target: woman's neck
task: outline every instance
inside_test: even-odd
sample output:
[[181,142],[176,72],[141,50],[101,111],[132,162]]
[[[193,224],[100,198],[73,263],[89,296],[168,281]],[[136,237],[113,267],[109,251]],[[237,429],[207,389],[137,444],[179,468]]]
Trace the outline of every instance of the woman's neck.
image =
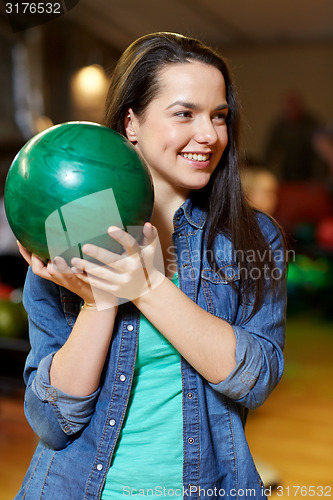
[[156,226],[159,230],[159,222],[164,221],[163,226],[168,220],[172,227],[173,216],[176,211],[184,202],[190,194],[190,190],[179,187],[176,187],[160,179],[154,179],[154,183],[155,197],[153,214],[152,219],[152,224]]
[[165,273],[167,277],[171,278],[177,270],[176,260],[173,250],[173,243],[172,239],[173,229],[173,217],[178,208],[183,204],[189,194],[190,193],[183,190],[176,190],[171,187],[173,186],[165,186],[158,183],[155,186],[155,199],[153,213],[151,222],[157,229],[164,259]]

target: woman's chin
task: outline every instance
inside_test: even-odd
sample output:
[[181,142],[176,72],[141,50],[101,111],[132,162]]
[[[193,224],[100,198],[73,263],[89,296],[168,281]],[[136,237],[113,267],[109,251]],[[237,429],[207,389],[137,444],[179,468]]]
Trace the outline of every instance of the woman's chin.
[[205,177],[207,178],[195,180],[197,181],[196,182],[192,182],[191,185],[190,189],[193,190],[199,190],[205,187],[206,187],[209,182],[210,178],[210,176]]

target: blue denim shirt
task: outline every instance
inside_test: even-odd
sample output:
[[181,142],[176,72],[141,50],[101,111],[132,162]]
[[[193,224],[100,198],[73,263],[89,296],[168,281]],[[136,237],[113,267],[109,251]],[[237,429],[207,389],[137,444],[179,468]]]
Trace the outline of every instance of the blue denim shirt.
[[[244,322],[244,305],[240,304],[236,292],[231,285],[212,270],[205,251],[206,240],[204,236],[205,213],[187,201],[175,212],[173,241],[178,259],[179,280],[182,291],[208,312],[227,321],[233,326],[237,340],[235,368],[225,380],[218,384],[209,383],[182,358],[184,442],[183,479],[183,491],[180,497],[207,500],[222,498],[265,498],[263,486],[252,459],[244,433],[247,409],[254,409],[263,403],[279,381],[283,371],[283,355],[286,297],[284,276],[279,282],[273,296],[267,291],[265,300],[259,312],[250,321]],[[49,370],[53,355],[64,344],[70,333],[80,309],[81,299],[70,292],[36,276],[29,269],[24,292],[24,303],[29,316],[31,349],[26,362],[24,377],[26,383],[25,410],[27,418],[40,440],[20,490],[15,499],[33,500],[61,498],[67,500],[94,500],[99,499],[121,427],[129,398],[138,341],[138,311],[131,302],[119,307],[110,349],[102,375],[99,390],[87,397],[72,397],[49,385]],[[222,234],[215,240],[215,253],[217,262],[234,281],[239,277],[230,241]],[[276,258],[276,269],[284,270],[282,239],[278,230],[268,216],[259,213],[258,220]]]

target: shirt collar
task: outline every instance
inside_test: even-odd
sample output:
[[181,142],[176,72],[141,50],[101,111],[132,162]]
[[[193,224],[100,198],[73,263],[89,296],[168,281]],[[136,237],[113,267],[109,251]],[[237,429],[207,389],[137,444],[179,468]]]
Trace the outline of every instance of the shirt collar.
[[187,221],[187,222],[196,228],[203,229],[206,222],[207,216],[206,212],[198,206],[193,204],[192,200],[189,197],[181,206],[176,212],[174,216],[174,220],[179,220],[179,218],[183,213]]

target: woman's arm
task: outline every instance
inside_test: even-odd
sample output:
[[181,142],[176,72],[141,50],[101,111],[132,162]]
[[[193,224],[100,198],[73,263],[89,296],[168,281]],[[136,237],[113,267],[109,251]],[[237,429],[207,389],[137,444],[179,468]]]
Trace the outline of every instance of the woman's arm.
[[[283,353],[285,337],[287,294],[286,285],[286,252],[282,235],[274,222],[266,215],[258,213],[258,221],[262,231],[269,245],[274,262],[274,268],[269,274],[270,278],[267,282],[262,305],[256,314],[250,319],[246,321],[252,309],[252,304],[242,304],[238,311],[233,326],[237,340],[236,357],[237,365],[227,379],[215,385],[211,384],[213,389],[224,394],[235,401],[249,408],[254,409],[263,404],[280,380],[284,369],[284,358]],[[276,281],[273,289],[271,280]]]
[[175,285],[165,277],[160,285],[146,294],[132,301],[147,318],[169,341],[180,353],[207,381],[216,384],[227,378],[236,365],[235,353],[236,349],[236,338],[232,326],[226,321],[207,312],[189,298]]
[[[121,260],[107,251],[92,245],[87,245],[82,248],[85,253],[104,263],[104,266],[97,267],[87,261],[75,258],[72,262],[77,267],[88,272],[79,274],[78,278],[99,287],[97,280],[102,284],[104,291],[108,290],[118,296],[132,301],[147,318],[174,346],[187,361],[205,378],[210,382],[217,383],[225,379],[234,368],[236,363],[235,359],[236,339],[232,326],[224,320],[214,316],[203,309],[186,296],[180,289],[164,276],[154,265],[157,235],[151,224],[146,224],[144,228],[146,241],[141,250],[135,239],[119,229],[110,232],[111,236],[124,246],[127,252],[127,256],[123,255]],[[142,261],[147,267],[143,268]]]
[[[286,302],[284,264],[281,260],[277,263],[281,276],[274,295],[270,294],[269,285],[261,309],[250,321],[245,322],[244,318],[248,317],[249,310],[244,312],[244,304],[240,309],[236,325],[231,325],[226,321],[207,312],[191,300],[153,266],[154,248],[152,243],[143,248],[141,257],[135,241],[129,240],[129,236],[120,230],[111,232],[113,237],[125,247],[131,245],[127,257],[118,262],[112,262],[109,253],[91,245],[82,248],[85,253],[105,263],[103,268],[93,269],[89,262],[74,258],[75,265],[86,270],[92,283],[103,276],[103,289],[109,290],[116,295],[130,299],[154,325],[176,348],[191,365],[218,391],[251,407],[262,403],[280,379],[283,369],[283,360],[282,351],[284,340],[285,306]],[[272,253],[282,253],[282,239],[272,223],[269,228]],[[152,241],[152,226],[145,225],[146,239]],[[150,281],[145,281],[141,263],[143,258]],[[88,280],[87,276],[83,273],[79,279]],[[133,295],[127,294],[134,290]]]
[[[284,367],[283,349],[285,338],[286,304],[286,282],[285,251],[282,237],[276,225],[267,217],[261,214],[259,222],[274,258],[274,269],[271,276],[276,282],[273,290],[271,281],[267,280],[263,302],[258,312],[249,320],[252,304],[241,304],[233,325],[204,311],[167,280],[152,293],[140,297],[134,301],[143,312],[182,354],[209,382],[212,388],[247,407],[254,409],[263,403],[281,379]],[[157,308],[160,299],[163,307]]]
[[112,336],[116,311],[116,306],[110,309],[99,311],[93,306],[84,305],[79,314],[72,331],[68,339],[61,349],[54,355],[50,371],[50,384],[66,393],[76,396],[88,396],[97,390]]
[[26,279],[23,297],[29,320],[29,335],[31,348],[26,361],[24,372],[24,380],[26,385],[25,398],[25,414],[32,428],[44,443],[55,449],[61,449],[71,442],[75,434],[88,424],[92,416],[99,391],[85,397],[77,397],[64,393],[50,384],[50,367],[54,355],[66,342],[71,333],[80,302],[79,298],[74,296],[71,301],[71,307],[65,315],[60,298],[60,291],[58,286],[52,282],[41,278],[33,273],[29,267]]
[[[46,265],[37,257],[28,253],[20,244],[20,252],[30,265],[35,274],[56,284],[62,286],[83,298],[85,302],[80,312],[70,335],[65,343],[54,355],[50,370],[50,384],[65,393],[75,396],[87,396],[95,391],[98,387],[101,374],[109,347],[114,325],[117,308],[117,299],[111,294],[94,292],[89,283],[85,283],[77,278],[77,274],[70,268],[63,259],[57,257],[54,265],[50,263]],[[100,302],[96,304],[96,298]]]
[[[101,296],[97,294],[101,301],[102,310],[97,312],[91,287],[78,280],[74,273],[61,273],[63,262],[58,260],[58,269],[54,269],[50,266],[46,266],[36,257],[31,255],[20,246],[20,250],[23,256],[31,266],[28,271],[24,291],[24,305],[28,313],[31,350],[27,358],[24,373],[24,379],[26,384],[25,403],[25,412],[29,423],[41,440],[53,449],[62,449],[70,443],[74,435],[90,422],[99,392],[98,388],[100,376],[108,350],[113,328],[117,307],[105,308],[115,302],[115,298],[109,294]],[[63,286],[77,294],[76,315],[79,310],[79,296],[86,301],[72,329],[76,316],[67,321],[60,299],[60,290],[58,284]]]

